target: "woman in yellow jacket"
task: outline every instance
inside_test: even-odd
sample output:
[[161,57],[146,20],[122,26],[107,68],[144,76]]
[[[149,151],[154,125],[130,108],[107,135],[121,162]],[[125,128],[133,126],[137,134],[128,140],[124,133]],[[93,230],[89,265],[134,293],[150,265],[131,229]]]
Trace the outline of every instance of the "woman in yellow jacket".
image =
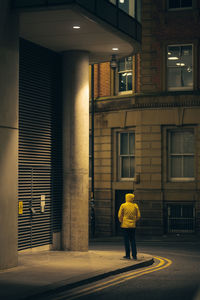
[[138,206],[134,201],[135,195],[130,193],[125,195],[125,200],[126,202],[121,205],[118,213],[118,217],[121,224],[122,231],[123,231],[124,240],[125,252],[125,256],[122,258],[129,259],[130,259],[130,247],[131,245],[132,255],[133,259],[137,259],[137,253],[135,237],[136,223],[140,218],[141,214]]

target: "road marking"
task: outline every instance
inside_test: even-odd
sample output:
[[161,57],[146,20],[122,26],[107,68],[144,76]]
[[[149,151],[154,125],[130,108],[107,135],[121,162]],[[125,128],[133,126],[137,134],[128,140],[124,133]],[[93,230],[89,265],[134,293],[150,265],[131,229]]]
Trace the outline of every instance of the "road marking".
[[156,256],[156,257],[153,258],[159,261],[158,265],[148,267],[148,268],[143,269],[126,273],[123,273],[109,280],[106,280],[106,282],[100,282],[93,285],[90,284],[90,286],[84,288],[84,287],[69,291],[64,293],[56,298],[56,300],[65,300],[63,299],[71,300],[94,293],[94,292],[98,292],[102,290],[116,285],[137,277],[164,269],[168,267],[172,264],[172,261],[166,258]]

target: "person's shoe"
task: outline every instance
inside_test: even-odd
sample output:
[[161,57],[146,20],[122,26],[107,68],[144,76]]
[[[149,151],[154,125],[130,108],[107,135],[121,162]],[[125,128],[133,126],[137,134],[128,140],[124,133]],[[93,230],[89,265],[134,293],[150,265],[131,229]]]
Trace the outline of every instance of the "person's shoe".
[[130,256],[123,256],[123,259],[130,259]]
[[137,257],[133,257],[133,260],[137,260]]

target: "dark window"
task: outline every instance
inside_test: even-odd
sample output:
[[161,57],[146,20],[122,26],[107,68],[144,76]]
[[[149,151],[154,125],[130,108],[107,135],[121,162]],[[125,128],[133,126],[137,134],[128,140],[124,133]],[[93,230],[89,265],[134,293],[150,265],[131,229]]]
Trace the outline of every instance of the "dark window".
[[180,180],[184,178],[190,180],[188,179],[194,178],[194,132],[190,130],[176,130],[178,131],[172,130],[174,131],[169,131],[168,136],[168,160],[169,178],[174,179],[178,179]]
[[192,2],[194,1],[190,0],[169,0],[168,3],[168,8],[171,9],[189,8],[191,8],[193,3]]
[[119,133],[119,176],[121,179],[124,178],[134,178],[135,172],[135,136],[134,132],[130,132],[126,133],[127,132],[121,132],[123,133]]

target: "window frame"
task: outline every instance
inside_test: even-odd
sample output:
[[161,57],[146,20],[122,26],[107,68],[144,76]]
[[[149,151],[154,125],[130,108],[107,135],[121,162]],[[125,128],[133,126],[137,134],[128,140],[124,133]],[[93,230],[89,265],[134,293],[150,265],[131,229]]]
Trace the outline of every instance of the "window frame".
[[[123,130],[117,132],[117,177],[119,181],[134,181],[135,179],[135,173],[136,175],[135,169],[136,163],[135,165],[136,160],[135,147],[135,131],[133,130]],[[126,154],[121,155],[120,151],[121,147],[121,134],[122,134],[125,133],[129,135],[127,136],[129,137],[130,134],[134,134],[134,147],[133,154],[129,154],[131,153],[124,155]],[[129,157],[129,161],[132,156],[134,159],[134,176],[132,177],[122,177],[122,157]],[[130,166],[130,162],[129,164],[129,175],[131,170]],[[129,142],[129,138],[128,138],[128,142]],[[129,150],[129,146],[128,144],[128,148]]]
[[[193,128],[180,128],[182,129],[176,128],[171,128],[167,130],[167,137],[166,135],[167,141],[167,177],[169,182],[191,182],[195,181],[195,140],[195,129]],[[194,146],[193,153],[181,153],[179,154],[175,153],[171,154],[170,152],[171,146],[171,133],[174,132],[189,132],[193,132],[194,144]],[[180,156],[182,160],[182,164],[183,164],[184,161],[184,158],[183,157],[187,155],[188,156],[192,156],[194,160],[194,172],[193,177],[172,177],[171,172],[171,158],[173,155],[176,156]],[[183,165],[182,166],[182,171],[183,173],[184,169]]]
[[[174,44],[170,44],[170,43],[166,45],[166,85],[167,91],[171,92],[172,91],[193,91],[195,88],[195,80],[194,59],[194,43],[188,43]],[[168,55],[169,47],[183,47],[186,46],[192,46],[192,86],[190,87],[171,87],[168,86],[168,70],[171,68],[176,68],[174,67],[169,67],[168,64]]]
[[[169,0],[167,0],[167,7],[168,11],[179,11],[186,10],[190,10],[194,8],[194,0],[192,0],[192,5],[187,7],[183,7],[171,8],[169,6]],[[181,2],[182,0],[179,1]],[[181,7],[181,4],[180,5]]]

